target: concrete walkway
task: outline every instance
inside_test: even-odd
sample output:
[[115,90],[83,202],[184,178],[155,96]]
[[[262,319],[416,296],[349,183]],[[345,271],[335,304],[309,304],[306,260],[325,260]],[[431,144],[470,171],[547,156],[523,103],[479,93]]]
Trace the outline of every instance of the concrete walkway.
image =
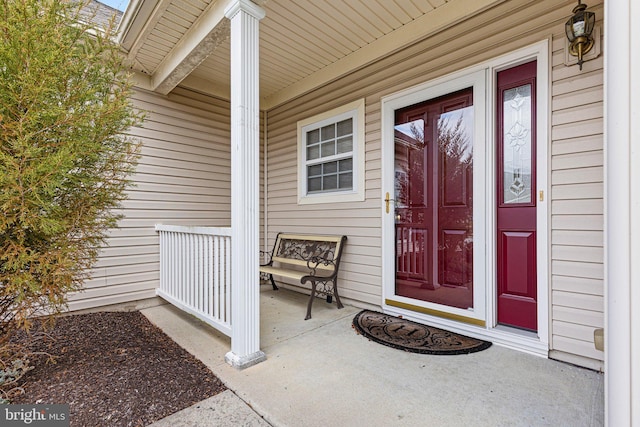
[[287,290],[274,291],[264,286],[261,295],[261,348],[267,355],[267,361],[239,372],[223,361],[230,348],[230,339],[169,305],[144,309],[143,313],[178,343],[205,363],[226,385],[230,390],[162,420],[153,426],[325,426],[598,426],[604,425],[603,374],[496,346],[478,353],[454,356],[433,356],[403,352],[374,343],[355,333],[350,324],[359,309],[347,306],[341,310],[320,300],[314,302],[312,319],[303,321],[307,296]]

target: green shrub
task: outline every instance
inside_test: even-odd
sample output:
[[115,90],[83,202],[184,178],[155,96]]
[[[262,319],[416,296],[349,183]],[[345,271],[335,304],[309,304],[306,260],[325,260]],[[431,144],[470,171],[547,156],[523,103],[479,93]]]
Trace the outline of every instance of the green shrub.
[[54,315],[65,309],[68,293],[79,290],[97,256],[109,228],[116,226],[119,217],[114,210],[120,206],[136,163],[138,143],[126,134],[127,130],[141,122],[142,117],[130,103],[131,84],[119,49],[113,41],[114,22],[99,30],[80,13],[81,6],[62,0],[0,0],[0,189],[0,346],[4,345],[14,328],[28,328],[30,320],[36,314]]

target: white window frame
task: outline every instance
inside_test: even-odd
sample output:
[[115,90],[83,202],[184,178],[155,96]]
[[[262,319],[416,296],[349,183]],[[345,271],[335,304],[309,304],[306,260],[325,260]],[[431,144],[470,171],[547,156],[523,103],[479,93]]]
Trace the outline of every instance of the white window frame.
[[[297,163],[298,185],[298,204],[309,204],[330,203],[364,201],[365,197],[364,189],[365,185],[365,134],[364,129],[365,107],[365,100],[361,99],[342,106],[297,122],[297,140],[298,150]],[[353,169],[353,185],[351,190],[339,190],[327,192],[322,192],[307,194],[306,136],[308,130],[345,120],[351,118],[353,121],[353,147],[352,151]]]

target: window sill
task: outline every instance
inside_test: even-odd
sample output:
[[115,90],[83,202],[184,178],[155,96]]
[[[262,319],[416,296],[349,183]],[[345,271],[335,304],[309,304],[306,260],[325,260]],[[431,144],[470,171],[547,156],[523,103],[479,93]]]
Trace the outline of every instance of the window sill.
[[333,193],[325,193],[315,194],[301,197],[297,200],[299,205],[322,204],[334,203],[349,202],[360,202],[365,200],[364,193],[358,192],[337,192]]

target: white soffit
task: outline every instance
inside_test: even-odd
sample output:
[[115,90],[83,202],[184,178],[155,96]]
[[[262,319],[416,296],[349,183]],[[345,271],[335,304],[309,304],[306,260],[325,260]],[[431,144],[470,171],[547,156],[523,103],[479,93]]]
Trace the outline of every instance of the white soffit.
[[[504,1],[499,0],[331,0],[269,0],[265,2],[257,1],[266,11],[266,16],[260,23],[260,91],[262,99],[261,109],[269,109],[351,72],[406,46]],[[230,70],[230,52],[227,27],[228,21],[219,15],[231,0],[134,0],[123,17],[121,43],[128,52],[134,70],[150,76],[150,88],[166,94],[178,84],[207,93],[227,97],[229,92]]]
[[[358,30],[364,43],[346,54],[314,71],[314,72],[290,85],[263,94],[263,108],[268,109],[320,86],[373,62],[378,59],[463,20],[503,1],[504,0],[454,0],[423,2],[416,2],[395,0],[391,1],[381,0],[372,1],[364,0],[330,1],[329,3],[346,5],[354,3],[361,4],[363,8],[358,10],[358,14],[349,17],[351,21],[344,23],[354,29],[367,27],[374,13],[380,15],[386,24],[393,24],[392,30],[372,39],[366,35],[374,31],[370,28],[365,32]],[[391,19],[392,14],[386,15],[386,12],[403,10],[414,3],[434,5],[408,20],[406,15],[401,15],[404,19]],[[334,43],[323,36],[318,36],[315,40],[326,40],[328,49]],[[305,3],[313,3],[313,0],[305,0]],[[261,75],[267,72],[261,69]],[[383,27],[375,27],[381,31]],[[339,50],[334,48],[333,53]]]

